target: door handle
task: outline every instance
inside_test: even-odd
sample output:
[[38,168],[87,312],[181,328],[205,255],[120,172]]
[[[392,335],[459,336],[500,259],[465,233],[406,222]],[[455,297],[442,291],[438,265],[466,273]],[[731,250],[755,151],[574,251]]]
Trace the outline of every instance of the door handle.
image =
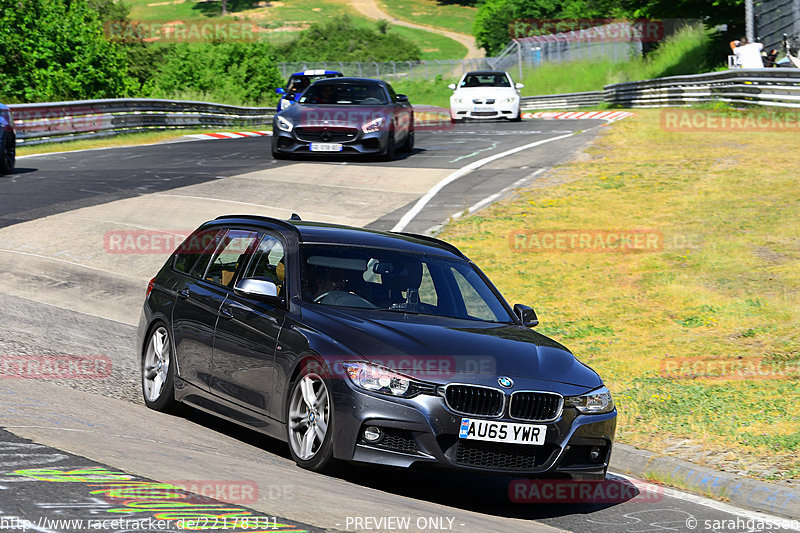
[[189,297],[190,293],[189,289],[186,288],[179,291],[177,292],[178,296],[182,299],[186,299]]
[[225,307],[220,309],[219,313],[220,317],[225,318],[231,318],[233,317],[233,313],[230,307]]

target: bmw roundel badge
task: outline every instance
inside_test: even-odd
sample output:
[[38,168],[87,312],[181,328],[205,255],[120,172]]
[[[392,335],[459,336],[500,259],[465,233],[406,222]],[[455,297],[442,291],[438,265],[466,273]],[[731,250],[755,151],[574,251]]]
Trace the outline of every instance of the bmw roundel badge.
[[514,383],[512,379],[508,377],[503,376],[498,378],[498,382],[502,387],[506,388],[510,388],[512,387]]

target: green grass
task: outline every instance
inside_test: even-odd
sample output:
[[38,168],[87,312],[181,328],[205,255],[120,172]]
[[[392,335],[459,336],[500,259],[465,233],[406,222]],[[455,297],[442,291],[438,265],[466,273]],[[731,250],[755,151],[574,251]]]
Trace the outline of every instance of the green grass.
[[392,86],[396,92],[408,95],[412,104],[421,105],[431,105],[449,108],[449,98],[452,93],[447,86],[449,82],[437,77],[437,80],[391,81]]
[[[602,90],[604,85],[674,75],[699,73],[708,70],[711,66],[706,59],[707,51],[713,40],[711,36],[701,25],[684,27],[645,58],[616,61],[606,60],[583,60],[558,64],[546,63],[537,68],[523,70],[524,95],[553,94]],[[512,76],[517,77],[514,69]]]
[[399,34],[412,40],[417,43],[422,50],[422,54],[421,59],[425,60],[444,59],[459,59],[464,57],[467,53],[467,48],[462,44],[454,40],[444,36],[418,29],[395,25],[390,25],[390,31]]
[[477,8],[452,4],[442,3],[436,0],[377,0],[378,5],[386,12],[399,19],[469,35],[472,35],[472,28]]
[[[230,15],[222,16],[220,2],[199,2],[192,0],[165,2],[149,0],[127,0],[131,7],[130,19],[142,22],[145,29],[159,28],[161,24],[180,20],[189,27],[207,24],[247,24],[247,33],[256,35],[261,39],[277,44],[285,43],[312,24],[328,20],[333,17],[346,14],[364,24],[374,28],[376,22],[362,16],[343,0],[280,0],[267,3],[249,0],[245,1],[229,0]],[[451,39],[423,30],[390,25],[390,30],[418,42],[423,51],[422,59],[448,59],[465,57],[467,50],[463,45]]]
[[[558,167],[513,198],[449,225],[442,237],[463,249],[494,281],[511,302],[533,303],[542,322],[538,329],[565,343],[577,356],[598,371],[614,393],[619,408],[618,441],[660,451],[682,441],[699,444],[714,456],[725,456],[729,467],[762,479],[792,478],[800,474],[800,403],[788,400],[800,396],[800,249],[796,244],[800,223],[795,213],[800,197],[795,176],[800,156],[795,150],[774,151],[775,146],[790,146],[797,134],[793,130],[749,132],[721,128],[714,131],[670,130],[661,127],[662,110],[636,110],[637,115],[606,128],[583,159]],[[662,233],[664,248],[646,253],[512,251],[509,238],[523,229],[542,231],[643,229]],[[755,365],[762,361],[781,371],[763,378],[733,374],[665,376],[666,365],[684,360],[710,362],[717,365]],[[720,117],[735,114],[745,117],[766,111],[704,110]]]

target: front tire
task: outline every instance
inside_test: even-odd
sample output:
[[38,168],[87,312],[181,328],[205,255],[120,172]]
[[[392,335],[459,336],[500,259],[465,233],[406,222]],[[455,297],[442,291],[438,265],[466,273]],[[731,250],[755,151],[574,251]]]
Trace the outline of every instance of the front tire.
[[163,323],[159,323],[151,329],[148,340],[143,352],[141,370],[143,395],[146,406],[152,409],[163,412],[177,412],[179,404],[174,397],[174,370],[173,344],[169,331]]
[[334,422],[332,402],[327,382],[315,369],[307,369],[298,376],[292,385],[287,408],[287,434],[291,456],[299,467],[318,472],[334,472],[340,464],[333,456],[333,447],[332,443]]
[[381,160],[386,161],[393,161],[396,157],[396,153],[395,138],[394,131],[390,131],[387,142],[387,146],[384,152],[381,157]]

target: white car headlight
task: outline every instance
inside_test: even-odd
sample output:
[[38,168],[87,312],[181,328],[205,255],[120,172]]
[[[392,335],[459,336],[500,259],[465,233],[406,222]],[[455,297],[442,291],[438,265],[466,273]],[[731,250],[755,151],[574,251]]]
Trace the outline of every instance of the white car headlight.
[[515,97],[509,97],[507,98],[503,98],[505,99],[501,100],[503,103],[512,103],[514,102],[519,98]]
[[584,414],[601,414],[611,412],[614,408],[614,404],[611,393],[607,387],[603,386],[588,393],[580,396],[565,397],[564,402],[565,407],[574,407]]
[[410,397],[427,388],[413,379],[375,364],[358,362],[352,363],[341,363],[351,382],[358,387],[367,391],[380,393],[398,397]]
[[380,117],[362,125],[362,131],[365,133],[371,133],[379,131],[384,121],[384,118]]
[[290,121],[281,116],[277,116],[276,119],[277,125],[280,130],[286,132],[290,132],[293,130],[294,126]]
[[287,98],[282,98],[280,101],[279,106],[279,110],[283,110],[290,106],[293,102]]

